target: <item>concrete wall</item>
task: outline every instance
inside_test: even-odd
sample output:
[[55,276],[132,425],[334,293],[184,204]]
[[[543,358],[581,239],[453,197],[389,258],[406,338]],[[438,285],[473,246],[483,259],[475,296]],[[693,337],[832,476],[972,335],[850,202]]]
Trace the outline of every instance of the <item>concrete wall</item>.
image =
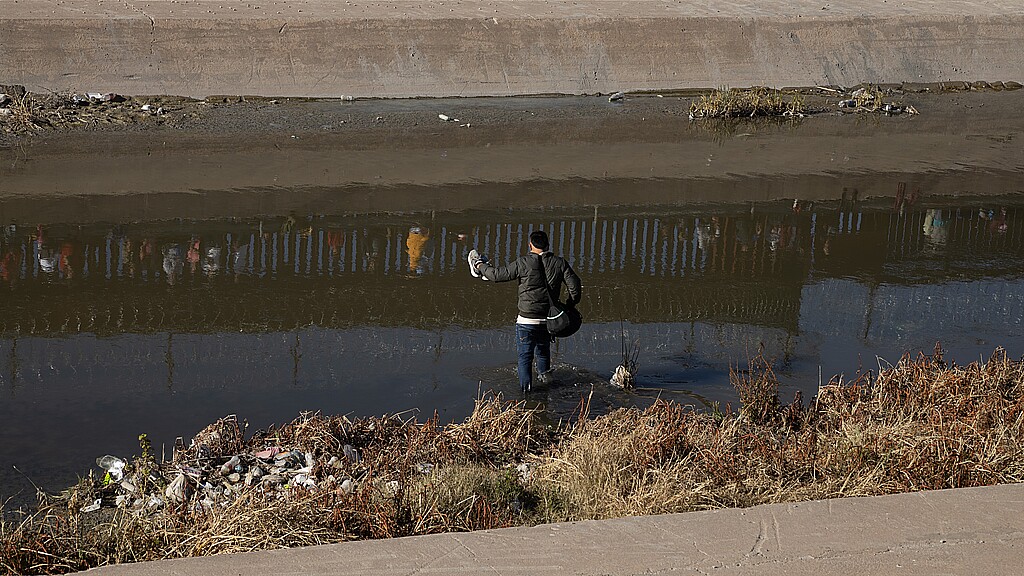
[[0,83],[23,83],[33,90],[118,92],[128,94],[175,94],[201,97],[213,94],[334,97],[501,96],[546,93],[578,94],[702,87],[766,85],[782,86],[856,83],[1024,80],[1024,59],[1017,57],[1024,34],[1024,10],[1016,0],[903,2],[899,7],[871,0],[850,0],[839,6],[803,0],[753,0],[712,3],[683,2],[589,0],[553,3],[540,1],[384,2],[361,5],[339,0],[219,0],[157,0],[149,2],[6,0],[0,3]]

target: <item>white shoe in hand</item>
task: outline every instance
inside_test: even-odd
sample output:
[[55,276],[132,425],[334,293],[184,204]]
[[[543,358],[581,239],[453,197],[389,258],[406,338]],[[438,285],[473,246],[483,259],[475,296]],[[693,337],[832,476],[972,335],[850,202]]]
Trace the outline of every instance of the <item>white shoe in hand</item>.
[[470,252],[467,258],[471,273],[474,278],[480,278],[483,280],[489,280],[479,272],[479,267],[482,265],[487,263],[488,261],[487,257],[478,253],[474,248]]

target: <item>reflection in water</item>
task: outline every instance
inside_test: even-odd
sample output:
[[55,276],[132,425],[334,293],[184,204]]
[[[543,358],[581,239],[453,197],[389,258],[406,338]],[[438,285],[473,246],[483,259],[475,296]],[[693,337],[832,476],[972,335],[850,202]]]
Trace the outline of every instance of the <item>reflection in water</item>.
[[[366,414],[417,408],[453,419],[466,415],[479,388],[516,394],[512,336],[514,286],[503,293],[480,289],[466,272],[465,255],[474,246],[500,264],[523,253],[530,230],[543,229],[584,280],[586,325],[576,337],[556,343],[555,358],[565,373],[559,386],[535,395],[556,412],[571,410],[595,381],[598,410],[667,396],[688,402],[735,401],[726,373],[763,347],[790,388],[817,386],[819,365],[825,374],[878,368],[877,356],[892,360],[905,351],[928,350],[940,339],[955,357],[989,352],[998,344],[1020,354],[1019,324],[1024,320],[1024,241],[1020,227],[1021,198],[994,204],[923,204],[917,194],[904,191],[893,201],[862,203],[852,191],[840,202],[815,205],[793,203],[650,210],[592,209],[577,213],[458,213],[360,217],[300,216],[248,221],[125,223],[113,226],[4,226],[0,250],[0,455],[52,489],[71,481],[98,455],[108,452],[132,453],[138,432],[167,442],[234,411],[259,426],[290,419],[302,410]],[[628,340],[640,342],[639,392],[625,395],[600,383],[619,362],[623,321]],[[0,470],[0,497],[25,482],[8,471]]]

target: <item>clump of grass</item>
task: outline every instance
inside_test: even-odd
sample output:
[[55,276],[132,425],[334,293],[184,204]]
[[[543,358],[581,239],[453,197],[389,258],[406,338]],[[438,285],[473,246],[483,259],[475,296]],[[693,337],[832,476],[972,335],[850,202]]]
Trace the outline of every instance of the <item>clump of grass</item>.
[[771,117],[798,117],[804,115],[804,104],[802,96],[798,94],[786,98],[780,91],[763,87],[756,87],[747,89],[720,89],[704,95],[691,103],[689,114],[691,119],[706,118]]
[[0,116],[0,128],[9,133],[29,133],[42,130],[51,124],[42,112],[42,105],[29,93],[10,95],[11,102],[6,105],[6,114]]
[[[778,382],[764,358],[752,360],[749,371],[733,374],[743,405],[738,412],[709,413],[662,400],[644,409],[621,409],[593,419],[582,417],[553,430],[537,425],[537,410],[493,396],[479,399],[472,415],[460,423],[441,426],[434,416],[423,422],[402,414],[360,419],[306,413],[288,425],[254,434],[242,447],[244,457],[272,445],[310,453],[313,462],[306,472],[318,482],[306,487],[295,476],[285,484],[236,484],[230,495],[220,492],[215,503],[204,482],[224,482],[215,472],[230,454],[187,453],[176,461],[146,464],[164,478],[180,472],[199,476],[185,500],[151,509],[109,503],[115,486],[89,476],[59,497],[43,497],[38,510],[20,520],[0,522],[0,573],[60,573],[113,563],[319,544],[346,540],[481,529],[548,522],[676,512],[769,503],[1021,482],[1024,472],[1024,364],[998,349],[988,361],[959,366],[947,362],[939,348],[930,356],[904,357],[896,364],[850,383],[829,382],[807,406],[798,399],[786,406],[778,400]],[[84,514],[80,508],[98,498],[105,504],[99,511]],[[136,482],[142,464],[130,464],[128,476]]]
[[742,371],[738,368],[730,367],[730,380],[733,386],[737,391],[741,404],[741,415],[755,422],[763,424],[779,415],[779,382],[771,366],[771,362],[760,353],[750,361],[748,370]]

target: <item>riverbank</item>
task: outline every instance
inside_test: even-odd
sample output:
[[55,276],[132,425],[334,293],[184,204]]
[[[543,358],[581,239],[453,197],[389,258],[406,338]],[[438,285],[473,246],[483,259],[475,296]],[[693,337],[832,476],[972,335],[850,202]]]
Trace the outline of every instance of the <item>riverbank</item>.
[[[139,125],[79,124],[77,128],[41,130],[0,144],[0,218],[3,222],[80,223],[188,218],[237,218],[287,214],[353,214],[538,207],[656,206],[716,202],[840,200],[844,189],[858,190],[861,198],[894,196],[898,182],[929,197],[1016,193],[1022,190],[1016,176],[1024,167],[1016,142],[1024,136],[1019,110],[1024,103],[1024,90],[983,89],[892,93],[885,100],[916,108],[921,114],[888,115],[839,107],[843,94],[807,95],[806,108],[825,111],[800,119],[688,119],[692,95],[630,95],[612,103],[605,97],[321,101],[252,99],[244,102],[193,102],[187,108],[134,96],[129,103],[141,118]],[[165,108],[162,115],[140,110],[145,105]]]
[[587,419],[585,396],[576,419],[561,426],[544,425],[540,412],[524,403],[484,397],[464,422],[444,426],[399,415],[352,420],[339,416],[304,415],[288,425],[247,435],[243,424],[229,418],[213,424],[168,458],[158,457],[143,437],[141,456],[122,465],[105,458],[105,475],[92,474],[60,497],[45,499],[39,511],[18,522],[4,524],[0,544],[6,573],[68,572],[106,564],[321,544],[342,541],[767,504],[1012,483],[1024,480],[1024,461],[1018,447],[1024,436],[1024,364],[997,350],[989,360],[959,366],[936,354],[910,358],[851,382],[830,382],[809,402],[779,400],[777,379],[761,358],[732,376],[743,406],[702,412],[663,401],[645,409],[626,409]]

